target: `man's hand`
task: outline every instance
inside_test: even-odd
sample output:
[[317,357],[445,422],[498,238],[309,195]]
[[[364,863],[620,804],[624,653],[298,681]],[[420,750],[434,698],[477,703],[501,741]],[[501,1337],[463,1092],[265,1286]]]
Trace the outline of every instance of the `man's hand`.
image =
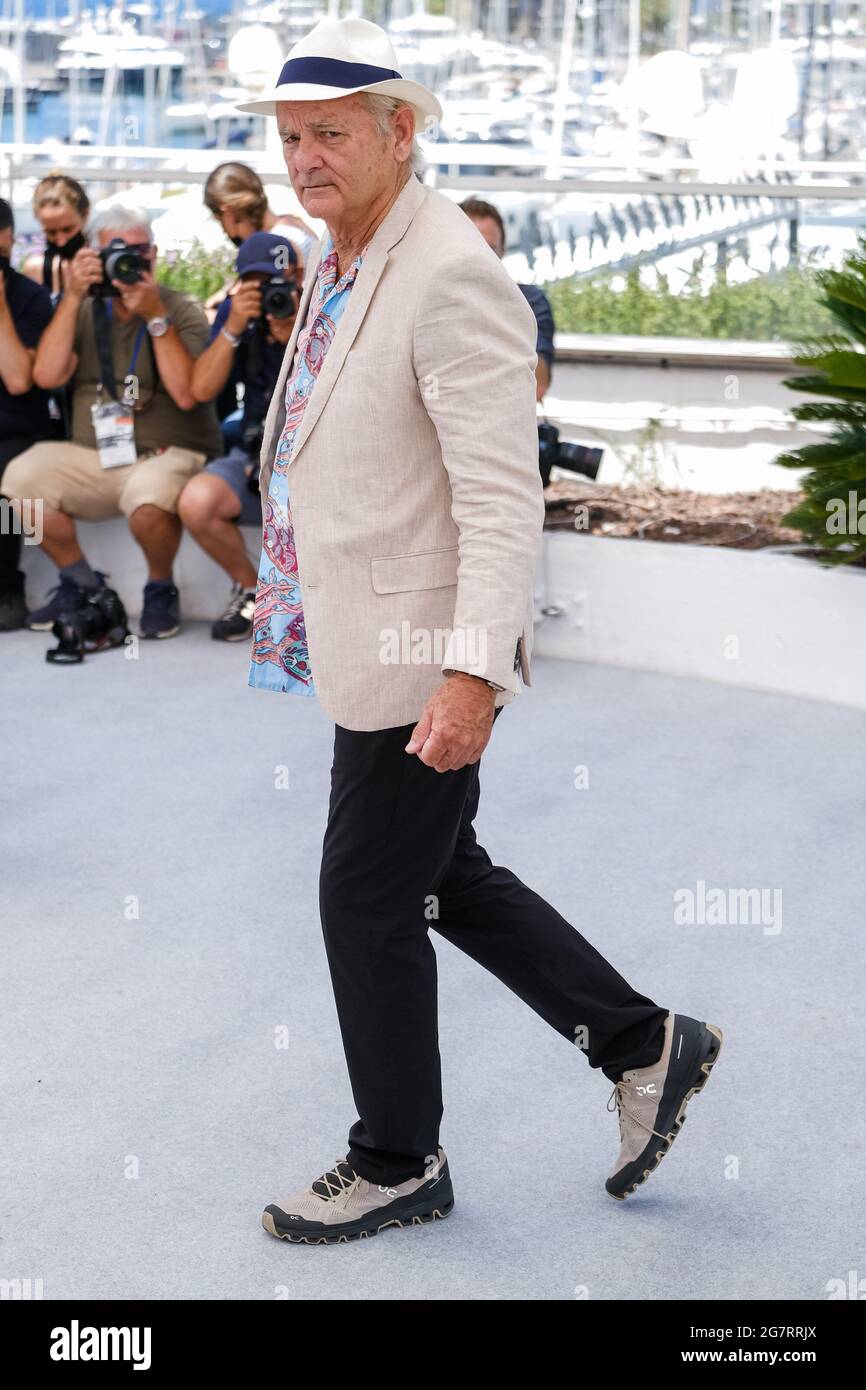
[[404,751],[411,754],[417,753],[420,760],[438,772],[453,770],[478,762],[489,740],[493,722],[495,691],[480,678],[457,671],[446,680],[428,701]]
[[126,284],[117,280],[112,281],[113,286],[117,289],[123,306],[130,314],[146,320],[165,316],[165,307],[161,298],[159,287],[150,271],[144,271],[141,279],[133,284]]
[[236,336],[241,336],[245,331],[250,321],[256,319],[261,315],[262,303],[261,288],[259,283],[252,279],[241,279],[234,290],[230,290],[231,304],[225,327]]
[[91,286],[100,283],[103,278],[103,264],[98,252],[89,247],[82,247],[64,268],[64,293],[79,299],[85,298],[89,293]]
[[268,314],[266,321],[270,335],[277,343],[284,346],[288,344],[294,328],[296,315],[281,319]]

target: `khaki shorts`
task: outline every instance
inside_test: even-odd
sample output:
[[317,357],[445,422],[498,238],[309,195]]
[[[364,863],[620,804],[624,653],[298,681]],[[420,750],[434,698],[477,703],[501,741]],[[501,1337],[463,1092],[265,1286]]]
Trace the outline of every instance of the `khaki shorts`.
[[77,519],[99,521],[122,514],[128,517],[141,505],[152,504],[169,513],[176,513],[178,499],[186,483],[202,469],[207,454],[176,447],[167,448],[164,452],[139,459],[136,463],[108,469],[100,466],[98,451],[66,441],[45,442],[34,445],[14,458],[4,472],[2,487],[7,498],[41,499],[45,508]]

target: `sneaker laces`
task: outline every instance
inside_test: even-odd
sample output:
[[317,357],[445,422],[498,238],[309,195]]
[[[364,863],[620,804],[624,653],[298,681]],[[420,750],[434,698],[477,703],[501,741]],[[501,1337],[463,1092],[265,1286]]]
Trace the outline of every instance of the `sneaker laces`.
[[250,595],[254,595],[254,591],[245,589],[242,585],[236,584],[233,590],[228,604],[224,612],[220,621],[224,621],[240,614],[242,609],[246,603],[250,601]]
[[655,1135],[661,1139],[666,1139],[667,1136],[659,1133],[633,1113],[624,1103],[625,1096],[629,1094],[630,1084],[621,1080],[615,1083],[607,1104],[607,1108],[612,1114],[613,1108],[611,1102],[615,1101],[620,1133],[620,1140],[624,1141],[624,1131],[623,1116],[625,1115],[642,1128],[648,1133]]
[[333,1169],[326,1172],[312,1184],[311,1190],[323,1200],[328,1201],[336,1199],[352,1188],[360,1176],[354,1171],[346,1160],[337,1160]]

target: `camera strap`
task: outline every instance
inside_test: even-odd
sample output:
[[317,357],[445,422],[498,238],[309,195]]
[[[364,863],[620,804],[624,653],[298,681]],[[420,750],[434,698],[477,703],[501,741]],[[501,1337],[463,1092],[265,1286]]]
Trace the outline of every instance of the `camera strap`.
[[42,282],[45,288],[52,292],[53,290],[53,279],[52,275],[54,258],[59,254],[57,250],[54,246],[49,245],[44,252]]
[[[111,301],[98,296],[93,302],[94,328],[97,352],[100,368],[100,380],[103,387],[116,402],[119,398],[116,390],[111,343]],[[145,323],[141,323],[137,334],[127,376],[133,373],[146,331]],[[156,364],[151,343],[154,389],[156,382]]]

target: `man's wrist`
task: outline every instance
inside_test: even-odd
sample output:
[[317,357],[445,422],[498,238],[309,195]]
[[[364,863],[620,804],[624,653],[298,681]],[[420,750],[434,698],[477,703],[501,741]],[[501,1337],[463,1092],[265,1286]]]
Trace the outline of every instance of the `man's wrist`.
[[156,318],[162,318],[167,317],[166,309],[159,293],[155,293],[152,301],[148,301],[146,308],[139,311],[146,322]]
[[460,677],[474,682],[483,684],[493,692],[497,693],[503,690],[504,688],[475,673],[465,672],[458,670],[449,670],[445,673],[447,678],[453,678]]

